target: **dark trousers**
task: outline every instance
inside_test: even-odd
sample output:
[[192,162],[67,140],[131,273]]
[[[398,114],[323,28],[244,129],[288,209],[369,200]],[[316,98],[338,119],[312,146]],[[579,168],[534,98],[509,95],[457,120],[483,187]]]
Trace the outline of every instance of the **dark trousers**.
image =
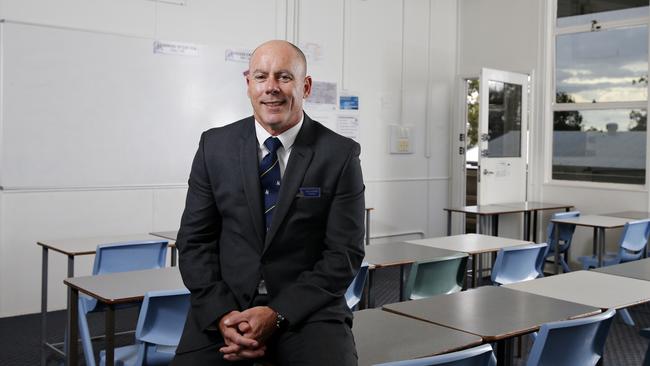
[[[275,366],[303,365],[316,366],[357,366],[357,355],[353,336],[350,328],[346,323],[334,322],[312,322],[297,328],[274,334],[268,343],[266,358],[254,362],[258,363],[269,363]],[[171,366],[232,365],[239,365],[243,366],[254,365],[253,361],[231,362],[224,360],[219,350],[223,345],[223,340],[219,343],[190,352],[177,354],[172,362]]]

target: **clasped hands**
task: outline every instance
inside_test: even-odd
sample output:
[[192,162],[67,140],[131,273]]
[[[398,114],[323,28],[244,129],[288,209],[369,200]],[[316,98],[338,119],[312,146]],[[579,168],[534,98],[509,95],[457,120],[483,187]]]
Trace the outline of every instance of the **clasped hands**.
[[231,311],[220,319],[219,324],[219,328],[226,345],[218,350],[224,355],[224,359],[230,361],[235,361],[258,358],[264,356],[266,349],[266,341],[276,329],[276,323],[277,313],[269,307],[265,306],[257,306],[241,312],[237,311]]

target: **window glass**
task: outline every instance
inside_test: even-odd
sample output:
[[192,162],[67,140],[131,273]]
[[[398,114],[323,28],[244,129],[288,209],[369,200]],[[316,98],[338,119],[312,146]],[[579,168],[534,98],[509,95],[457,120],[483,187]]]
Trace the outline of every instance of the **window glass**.
[[589,24],[593,19],[599,22],[644,17],[648,15],[648,0],[557,0],[557,27],[585,24]]
[[569,180],[636,184],[645,185],[647,111],[643,109],[608,109],[606,110],[590,110],[558,111],[554,112],[553,153],[552,178],[560,180]]
[[593,32],[565,34],[556,37],[556,103],[583,103],[602,102],[639,101],[647,99],[648,55],[648,37],[647,26],[640,26]]
[[517,157],[521,156],[521,140],[522,86],[520,85],[489,80],[489,93],[488,97],[489,101],[488,128],[489,139],[488,146],[488,157]]

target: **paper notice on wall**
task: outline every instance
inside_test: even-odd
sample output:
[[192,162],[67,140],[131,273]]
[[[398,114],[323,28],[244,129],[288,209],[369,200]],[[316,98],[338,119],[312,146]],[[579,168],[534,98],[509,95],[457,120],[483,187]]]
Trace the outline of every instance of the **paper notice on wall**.
[[322,82],[316,81],[313,82],[310,96],[305,100],[306,104],[309,109],[326,110],[336,110],[337,106],[337,83],[333,82]]
[[178,55],[183,56],[199,56],[199,46],[192,44],[174,42],[160,41],[154,41],[153,46],[153,50],[154,54]]
[[337,117],[336,132],[346,137],[348,137],[358,141],[360,136],[359,119],[358,115],[340,114]]
[[357,111],[359,110],[359,96],[357,95],[345,94],[341,93],[343,94],[339,97],[339,108],[340,110]]
[[230,62],[247,63],[250,61],[252,50],[248,49],[225,49],[225,61]]

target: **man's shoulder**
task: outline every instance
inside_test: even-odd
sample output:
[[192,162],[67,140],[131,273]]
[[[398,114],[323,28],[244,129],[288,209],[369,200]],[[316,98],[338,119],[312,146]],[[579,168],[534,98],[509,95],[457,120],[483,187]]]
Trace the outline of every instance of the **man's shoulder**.
[[239,138],[240,136],[244,136],[247,131],[253,128],[254,130],[254,118],[251,116],[239,120],[222,126],[212,128],[205,131],[203,133],[205,139],[212,139],[216,138],[225,139],[229,140],[235,138]]

